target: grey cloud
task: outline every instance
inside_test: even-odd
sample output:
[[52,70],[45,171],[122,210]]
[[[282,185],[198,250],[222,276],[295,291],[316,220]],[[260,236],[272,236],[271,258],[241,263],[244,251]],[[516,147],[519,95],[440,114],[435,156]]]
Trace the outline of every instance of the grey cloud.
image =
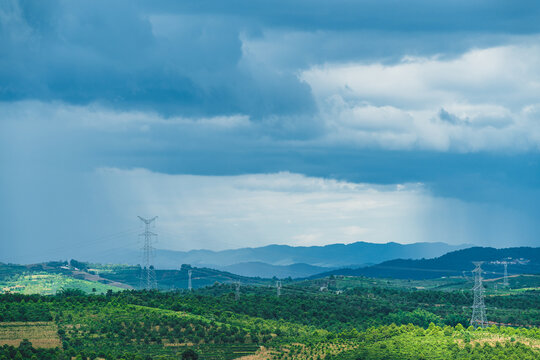
[[199,14],[204,13],[227,13],[249,18],[268,26],[288,28],[301,28],[310,30],[325,29],[345,30],[352,29],[381,29],[393,31],[482,31],[522,33],[537,32],[540,27],[536,19],[540,11],[537,1],[529,0],[521,2],[518,8],[514,4],[500,0],[491,1],[487,0],[471,1],[461,0],[449,2],[437,2],[426,0],[401,1],[397,0],[364,0],[360,1],[342,0],[331,1],[317,0],[299,0],[293,1],[281,0],[269,2],[262,0],[247,1],[243,0],[235,0],[224,2],[217,0],[205,1],[160,1],[145,5],[148,9],[167,11],[179,11]]
[[45,2],[41,3],[12,1],[0,9],[0,25],[2,29],[0,61],[0,99],[7,101],[27,99],[58,100],[75,104],[98,102],[117,108],[137,108],[158,111],[166,115],[228,114],[243,113],[259,118],[268,115],[312,112],[314,107],[309,88],[298,81],[296,74],[282,72],[256,64],[242,63],[241,21],[230,16],[222,16],[174,14],[168,15],[146,13],[134,2]]
[[348,61],[366,59],[381,61],[396,61],[404,55],[416,55],[459,52],[480,44],[506,43],[509,36],[524,35],[540,31],[539,26],[532,15],[540,10],[531,1],[508,13],[509,4],[484,1],[444,4],[421,0],[412,2],[348,1],[327,2],[321,1],[269,2],[259,1],[173,1],[144,2],[120,1],[11,1],[4,2],[0,10],[0,66],[0,99],[5,101],[29,99],[58,100],[78,104],[100,102],[116,108],[154,110],[166,115],[209,115],[242,113],[250,115],[255,120],[270,116],[300,114],[309,116],[316,112],[316,106],[308,86],[298,80],[298,72],[309,66],[328,61]]
[[449,112],[443,108],[441,108],[439,112],[439,119],[445,122],[455,125],[462,123],[467,122],[466,118],[465,121],[457,116]]

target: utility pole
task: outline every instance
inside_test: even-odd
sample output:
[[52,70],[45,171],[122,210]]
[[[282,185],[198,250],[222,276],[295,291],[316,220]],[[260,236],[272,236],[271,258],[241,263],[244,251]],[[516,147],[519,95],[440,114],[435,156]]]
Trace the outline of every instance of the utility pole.
[[506,261],[503,262],[504,268],[504,277],[503,286],[507,287],[509,286],[508,275],[508,269],[507,271],[508,266],[508,262]]
[[277,297],[280,297],[281,293],[281,290],[282,284],[280,280],[277,280],[276,283]]
[[487,326],[486,312],[484,300],[484,289],[482,283],[482,271],[481,266],[484,262],[472,262],[477,267],[473,270],[474,278],[474,285],[473,289],[474,295],[474,300],[472,308],[473,310],[470,325],[475,327],[475,328],[479,327],[483,328]]
[[191,291],[192,291],[192,270],[188,270],[188,290]]
[[153,264],[152,265],[153,255],[152,238],[158,235],[150,231],[150,226],[157,218],[157,216],[150,219],[146,219],[139,216],[138,217],[145,225],[145,231],[138,236],[144,236],[143,255],[143,266],[140,281],[141,288],[148,290],[156,289],[157,287],[156,276]]
[[235,284],[235,299],[237,302],[240,298],[240,281],[237,281]]

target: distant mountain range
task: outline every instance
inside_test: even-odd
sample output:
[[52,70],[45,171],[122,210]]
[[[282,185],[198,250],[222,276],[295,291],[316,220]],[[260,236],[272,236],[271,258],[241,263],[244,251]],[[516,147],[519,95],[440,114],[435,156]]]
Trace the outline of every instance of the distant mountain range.
[[270,278],[274,277],[281,278],[285,278],[289,277],[294,278],[302,278],[312,276],[312,275],[331,270],[331,268],[323,267],[300,263],[288,265],[273,265],[261,262],[245,262],[221,267],[218,269],[243,276],[255,276],[263,278]]
[[540,274],[540,248],[522,247],[499,249],[487,247],[474,247],[455,251],[432,259],[398,259],[387,261],[369,267],[340,269],[315,275],[311,278],[320,278],[333,275],[358,276],[407,279],[428,279],[449,276],[462,276],[464,271],[470,276],[470,271],[474,269],[473,261],[484,261],[483,268],[485,277],[503,277],[504,268],[501,261],[508,260],[508,274]]
[[[190,264],[194,266],[213,268],[240,274],[244,276],[265,277],[306,277],[314,274],[339,268],[364,266],[398,258],[411,259],[431,258],[442,255],[448,252],[468,247],[471,245],[451,245],[439,242],[429,243],[398,244],[393,242],[382,244],[363,242],[357,242],[349,244],[335,244],[323,246],[297,247],[285,245],[272,245],[261,247],[216,251],[206,250],[178,251],[159,249],[155,250],[155,267],[162,269],[177,269],[182,264]],[[140,263],[140,254],[134,251],[121,254],[114,254],[114,258],[97,257],[80,260],[107,263],[117,263],[136,264]]]
[[[508,275],[521,274],[540,274],[540,248],[520,247],[501,249],[486,247],[474,247],[452,251],[440,256],[427,259],[394,259],[367,266],[340,266],[353,258],[355,252],[358,259],[365,261],[367,254],[372,255],[371,260],[392,256],[409,255],[413,249],[425,254],[436,251],[441,251],[450,245],[435,243],[419,243],[411,245],[357,243],[348,245],[332,245],[321,247],[310,247],[270,246],[261,248],[232,250],[220,252],[203,251],[179,252],[160,250],[157,264],[161,265],[155,273],[161,288],[181,288],[187,286],[188,269],[193,271],[194,286],[198,287],[210,285],[215,282],[228,283],[239,281],[244,284],[256,283],[260,284],[268,281],[259,278],[303,278],[316,279],[332,276],[363,276],[377,278],[420,279],[430,279],[465,275],[470,277],[474,268],[473,261],[485,261],[482,266],[485,278],[502,278],[504,270],[503,262],[508,262]],[[72,267],[80,269],[74,272],[64,266],[66,262],[52,262],[24,266],[11,264],[7,265],[0,264],[0,278],[26,271],[49,271],[65,273],[73,277],[85,279],[96,274],[85,273],[92,264],[77,265],[81,262],[71,260]],[[236,261],[248,256],[250,251],[260,257],[267,249],[268,259],[276,261],[271,255],[276,253],[276,248],[282,248],[288,253],[290,261],[310,259],[319,263],[325,260],[327,264],[337,264],[334,268],[303,263],[294,263],[287,265],[278,265],[257,261],[250,261],[227,264],[227,262]],[[102,274],[104,281],[117,282],[137,287],[140,270],[139,266],[115,265],[95,268],[116,269]],[[209,265],[203,266],[193,261],[206,261],[212,260],[226,265]],[[191,259],[191,264],[166,267],[162,265],[170,261],[174,264],[187,264]],[[216,254],[221,254],[223,259],[215,259]],[[374,249],[379,249],[381,253],[373,254]],[[339,259],[340,253],[344,258]],[[230,258],[225,257],[232,253]]]
[[443,243],[427,243],[401,244],[391,242],[383,244],[379,244],[363,242],[357,242],[350,244],[335,244],[323,246],[297,247],[285,245],[272,245],[254,248],[244,248],[220,251],[200,250],[194,250],[186,252],[181,252],[166,250],[156,250],[156,261],[159,266],[161,260],[177,261],[181,259],[184,263],[197,264],[208,264],[220,266],[225,266],[245,262],[261,262],[274,265],[289,265],[301,263],[322,267],[341,267],[353,264],[372,264],[396,258],[417,259],[439,256],[451,251],[467,247],[467,245],[454,246]]

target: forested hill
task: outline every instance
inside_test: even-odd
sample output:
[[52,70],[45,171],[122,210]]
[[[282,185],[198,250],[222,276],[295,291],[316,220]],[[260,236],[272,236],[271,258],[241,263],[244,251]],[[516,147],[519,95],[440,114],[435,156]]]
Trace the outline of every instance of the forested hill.
[[[41,293],[46,294],[53,292],[52,287],[59,287],[69,286],[86,292],[96,288],[95,284],[108,285],[118,288],[132,288],[136,289],[140,288],[141,266],[101,264],[94,264],[78,261],[73,259],[69,261],[52,261],[44,263],[27,265],[6,264],[0,263],[0,293],[2,288],[11,288],[10,292],[24,289],[25,294]],[[159,290],[183,289],[188,287],[189,270],[192,274],[192,288],[199,288],[212,285],[217,282],[227,284],[239,282],[245,285],[261,285],[273,284],[273,280],[243,276],[224,271],[199,267],[193,267],[184,263],[180,268],[166,270],[160,269],[154,270]],[[102,288],[105,292],[108,288]]]
[[341,269],[316,275],[310,278],[320,278],[332,275],[359,276],[394,278],[407,279],[428,279],[449,276],[462,276],[464,271],[469,275],[474,268],[473,261],[485,261],[482,267],[485,272],[484,276],[492,278],[503,276],[504,268],[500,261],[508,261],[508,274],[540,274],[540,248],[522,247],[499,249],[487,247],[475,247],[451,252],[437,258],[416,260],[406,259],[399,259],[386,261],[376,265],[357,269]]
[[[155,270],[158,287],[162,290],[179,289],[188,288],[188,271],[192,270],[192,284],[193,288],[199,288],[211,285],[215,283],[232,283],[239,282],[245,285],[249,284],[253,285],[258,284],[266,284],[271,282],[257,278],[241,276],[228,272],[207,268],[192,267],[189,265],[183,264],[180,269],[163,270],[159,269]],[[114,270],[103,275],[104,278],[125,283],[138,289],[140,282],[139,278],[140,274],[140,268],[119,267]]]

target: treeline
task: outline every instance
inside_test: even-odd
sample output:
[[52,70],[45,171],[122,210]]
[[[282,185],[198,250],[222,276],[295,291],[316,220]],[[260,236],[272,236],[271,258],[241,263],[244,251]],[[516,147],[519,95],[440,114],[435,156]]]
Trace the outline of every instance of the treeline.
[[[73,360],[92,360],[100,358],[110,360],[116,359],[129,360],[152,360],[153,356],[126,352],[113,355],[101,352],[101,351],[85,351],[78,352],[71,349],[66,351],[59,348],[43,349],[45,348],[35,348],[30,341],[23,339],[18,347],[16,347],[9,345],[0,346],[0,360]],[[179,359],[180,357],[175,357]]]
[[6,345],[0,347],[0,360],[6,360],[10,359],[21,360],[68,360],[71,358],[61,350],[57,348],[51,349],[34,348],[31,343],[27,340],[23,340],[18,347]]
[[[217,318],[226,312],[273,320],[284,320],[334,331],[351,328],[364,329],[373,326],[395,324],[410,324],[425,327],[432,322],[438,325],[448,325],[467,324],[471,314],[472,297],[470,293],[457,291],[452,292],[428,290],[416,291],[375,287],[348,290],[341,295],[285,290],[279,298],[269,289],[254,287],[244,288],[239,300],[235,299],[232,287],[228,285],[216,285],[207,289],[191,293],[185,292],[164,292],[126,291],[113,294],[86,296],[81,292],[66,289],[56,296],[46,297],[9,294],[1,295],[0,310],[1,321],[49,321],[53,318],[47,306],[33,305],[37,303],[59,303],[66,302],[82,304],[105,304],[113,301],[119,304],[129,304],[187,312],[200,315],[211,315]],[[521,326],[540,326],[540,291],[525,291],[519,295],[505,296],[489,296],[485,299],[489,320],[497,323]]]
[[[196,314],[213,314],[217,316],[225,311],[273,320],[284,320],[334,331],[351,328],[364,329],[373,326],[395,324],[412,324],[425,327],[432,322],[438,325],[448,325],[467,324],[471,314],[472,297],[469,293],[426,290],[420,291],[386,289],[378,287],[349,291],[341,295],[304,292],[285,292],[279,299],[274,293],[264,289],[250,288],[236,300],[231,287],[226,285],[217,285],[203,291],[192,293],[169,293],[125,292],[113,295],[120,301],[132,304],[163,308],[176,311],[185,311]],[[488,309],[489,320],[505,324],[512,324],[517,326],[540,325],[540,297],[538,292],[530,291],[519,295],[487,297],[486,302]]]
[[416,327],[409,325],[399,326],[384,326],[370,329],[356,335],[357,345],[355,349],[325,358],[329,360],[402,360],[439,359],[506,359],[532,360],[540,358],[540,350],[526,344],[540,338],[540,333],[538,329],[531,330],[493,327],[475,330],[471,328],[466,329],[460,326],[442,328],[432,324],[426,329]]
[[52,321],[53,317],[47,305],[40,301],[34,302],[6,302],[2,301],[0,304],[0,322],[27,322]]

